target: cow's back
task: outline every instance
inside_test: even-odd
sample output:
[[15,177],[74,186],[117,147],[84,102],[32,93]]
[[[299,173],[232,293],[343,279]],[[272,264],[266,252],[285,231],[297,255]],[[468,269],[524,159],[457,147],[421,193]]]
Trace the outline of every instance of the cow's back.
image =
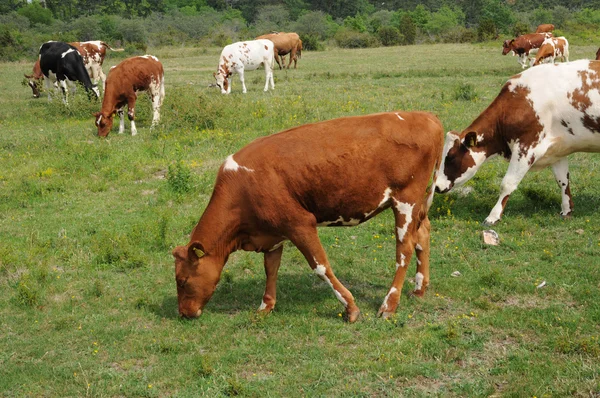
[[236,164],[242,167],[235,176],[228,174],[227,162],[221,170],[220,177],[230,182],[233,177],[238,187],[247,187],[246,196],[256,197],[255,203],[278,203],[293,200],[316,216],[318,222],[334,221],[340,217],[364,221],[364,215],[373,211],[388,189],[408,191],[412,189],[417,191],[418,201],[422,199],[436,162],[440,159],[443,143],[443,131],[441,123],[434,115],[422,112],[392,112],[344,118],[301,126],[271,136],[260,138],[233,155]]
[[111,68],[107,77],[106,90],[111,90],[118,86],[124,85],[129,89],[133,88],[136,91],[146,91],[153,81],[158,82],[164,77],[164,70],[162,65],[156,57],[149,55],[130,57]]

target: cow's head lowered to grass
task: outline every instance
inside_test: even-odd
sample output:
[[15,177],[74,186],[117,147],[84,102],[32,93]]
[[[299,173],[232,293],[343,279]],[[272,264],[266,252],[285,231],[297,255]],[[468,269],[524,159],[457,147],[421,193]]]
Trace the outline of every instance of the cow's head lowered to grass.
[[178,302],[179,313],[182,317],[189,318],[195,318],[200,316],[203,308],[212,296],[219,281],[224,262],[216,259],[209,254],[204,252],[202,246],[199,242],[195,242],[187,246],[179,246],[174,249],[172,253],[175,259],[175,268]]

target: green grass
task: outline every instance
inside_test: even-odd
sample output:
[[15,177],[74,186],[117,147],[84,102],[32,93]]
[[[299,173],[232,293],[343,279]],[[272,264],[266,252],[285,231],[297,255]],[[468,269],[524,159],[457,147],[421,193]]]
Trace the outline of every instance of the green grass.
[[[503,220],[496,228],[502,245],[492,248],[482,244],[480,224],[496,201],[506,163],[496,159],[483,167],[469,184],[472,193],[436,196],[430,214],[432,222],[431,288],[422,300],[406,298],[414,283],[407,280],[397,315],[387,322],[374,316],[390,285],[394,269],[393,215],[387,212],[356,228],[321,228],[320,234],[338,278],[352,291],[363,314],[355,325],[342,322],[341,307],[328,286],[315,276],[297,250],[288,245],[284,252],[275,313],[267,317],[256,316],[265,284],[260,254],[237,252],[231,256],[221,283],[201,318],[190,322],[178,319],[171,248],[186,243],[209,198],[217,169],[225,157],[256,138],[301,124],[343,116],[394,110],[430,110],[439,116],[447,130],[462,130],[491,102],[506,79],[521,70],[515,58],[500,55],[500,42],[489,45],[434,45],[304,53],[297,70],[275,71],[275,91],[263,94],[264,71],[247,73],[248,94],[243,95],[236,75],[229,97],[209,87],[221,49],[175,48],[150,50],[164,62],[166,78],[166,95],[160,127],[150,132],[150,102],[143,96],[136,107],[138,136],[110,134],[108,139],[97,139],[92,114],[101,107],[79,91],[67,109],[60,100],[34,99],[21,81],[33,63],[0,63],[0,310],[0,396],[401,396],[587,396],[600,394],[600,187],[598,183],[599,154],[571,155],[570,172],[576,212],[571,220],[560,219],[560,193],[549,170],[528,174],[509,202]],[[572,59],[592,57],[596,47],[572,47]],[[119,61],[109,57],[105,69]]]

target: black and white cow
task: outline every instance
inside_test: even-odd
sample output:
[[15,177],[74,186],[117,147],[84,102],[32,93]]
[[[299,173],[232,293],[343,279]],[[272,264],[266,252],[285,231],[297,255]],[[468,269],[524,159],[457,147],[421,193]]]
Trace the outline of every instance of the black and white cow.
[[600,152],[600,61],[581,60],[568,63],[539,65],[509,79],[493,102],[461,133],[451,132],[447,134],[444,150],[444,158],[436,179],[435,188],[437,192],[443,193],[468,181],[486,160],[499,154],[511,162],[501,184],[499,198],[486,220],[486,224],[493,224],[500,220],[508,199],[529,170],[537,170],[551,166],[562,195],[562,214],[565,218],[571,215],[573,208],[570,187],[567,155],[576,152]]
[[94,95],[98,99],[99,93],[97,86],[93,84],[87,71],[82,57],[76,48],[64,42],[49,41],[45,43],[40,47],[39,54],[40,67],[45,79],[48,92],[48,97],[51,101],[50,92],[50,85],[57,81],[63,92],[63,101],[68,104],[67,95],[68,95],[67,84],[73,85],[74,82],[81,82],[85,88],[90,98]]

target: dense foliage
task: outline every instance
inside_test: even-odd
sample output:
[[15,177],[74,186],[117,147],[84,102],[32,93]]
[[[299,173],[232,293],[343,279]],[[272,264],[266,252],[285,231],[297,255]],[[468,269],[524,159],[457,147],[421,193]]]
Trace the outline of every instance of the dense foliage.
[[100,39],[127,47],[129,52],[144,51],[147,46],[184,45],[222,45],[238,40],[251,38],[269,31],[297,31],[306,43],[305,50],[322,49],[324,41],[348,48],[414,44],[418,43],[483,41],[532,31],[539,23],[554,23],[559,33],[590,44],[600,32],[600,0],[554,1],[510,0],[456,0],[452,1],[430,0],[425,1],[407,0],[388,1],[360,0],[319,2],[314,0],[38,0],[6,0],[0,4],[0,59],[9,60],[35,56],[40,43],[50,39],[67,41]]

